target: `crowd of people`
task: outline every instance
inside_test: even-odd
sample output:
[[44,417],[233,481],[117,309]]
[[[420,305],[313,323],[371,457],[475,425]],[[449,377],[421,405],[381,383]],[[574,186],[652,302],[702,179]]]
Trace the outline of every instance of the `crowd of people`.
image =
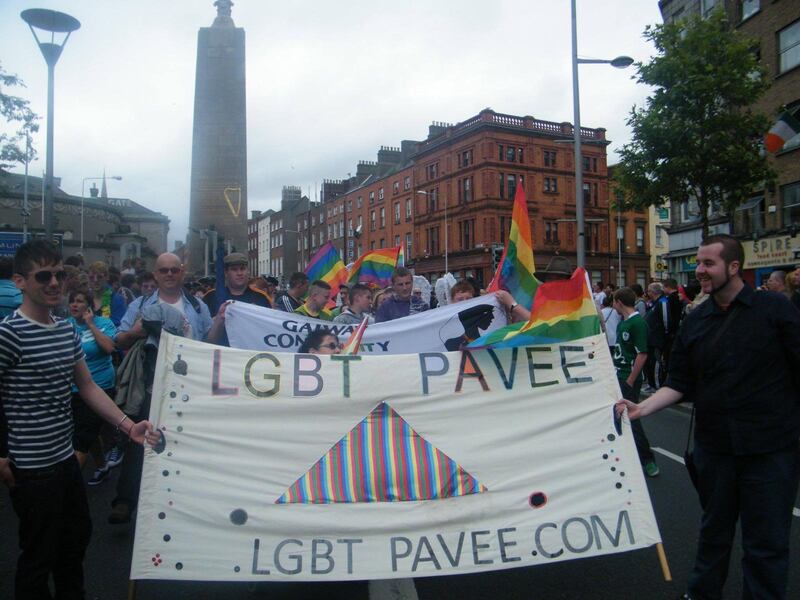
[[[0,421],[0,477],[12,490],[12,502],[20,522],[20,554],[16,575],[16,598],[49,598],[47,579],[52,576],[59,597],[83,597],[82,561],[91,530],[82,469],[89,457],[95,465],[87,485],[100,485],[117,466],[120,472],[108,520],[113,524],[129,523],[138,501],[144,442],[155,444],[159,437],[147,420],[159,338],[161,331],[226,346],[225,314],[231,300],[342,324],[385,322],[424,312],[439,304],[462,302],[486,292],[473,280],[452,281],[442,295],[426,297],[410,270],[397,266],[386,289],[374,289],[362,284],[343,286],[335,299],[330,284],[294,272],[283,290],[274,276],[252,277],[245,255],[234,252],[223,259],[224,283],[217,288],[213,279],[189,277],[178,255],[160,254],[149,272],[140,260],[126,262],[120,271],[100,261],[85,266],[77,256],[64,260],[53,245],[39,239],[22,245],[13,260],[0,257]],[[692,400],[696,410],[695,448],[704,513],[697,560],[686,598],[720,598],[737,519],[742,516],[746,587],[752,597],[779,598],[786,585],[789,519],[799,474],[800,401],[794,374],[800,372],[800,270],[772,273],[763,290],[753,290],[742,279],[743,252],[738,241],[728,236],[710,236],[698,250],[697,282],[681,287],[672,279],[620,288],[595,282],[593,294],[615,367],[623,399],[617,408],[628,410],[643,471],[652,478],[660,471],[639,418],[680,400]],[[339,354],[342,342],[330,331],[321,328],[308,335],[299,351],[317,354]],[[557,255],[536,277],[541,281],[566,280],[574,273],[568,259]],[[521,306],[507,290],[495,292],[510,322],[529,320],[531,307]]]

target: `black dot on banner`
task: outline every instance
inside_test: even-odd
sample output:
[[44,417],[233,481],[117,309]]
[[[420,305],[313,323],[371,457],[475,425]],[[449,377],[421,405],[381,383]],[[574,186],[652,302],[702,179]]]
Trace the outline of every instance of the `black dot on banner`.
[[171,540],[171,536],[168,534],[167,534],[163,536],[163,540],[166,542],[169,542]]
[[533,556],[537,556],[538,554],[536,550],[535,550],[531,552],[532,557]]
[[238,565],[234,567],[234,570],[237,574],[241,570],[239,566]]
[[168,452],[167,456],[170,457],[174,454],[172,452]]
[[169,475],[169,471],[167,470],[163,470],[162,473],[163,476],[167,477]]
[[604,459],[608,459],[609,455],[607,454],[603,454],[602,457]]
[[171,488],[167,488],[167,492],[170,492],[170,494],[172,490],[171,489]]
[[158,518],[162,520],[164,520],[166,518],[166,514],[164,512],[160,512],[158,515]]
[[176,470],[176,475],[180,475],[180,470]]
[[595,358],[595,354],[594,352],[590,352],[588,355],[589,360],[590,359],[594,359]]
[[182,426],[178,426],[177,429],[178,432],[182,432],[183,431],[183,427]]
[[621,489],[622,488],[622,484],[620,483],[616,483],[615,486],[617,489]]
[[625,476],[625,472],[620,472],[620,476],[623,477]]
[[609,434],[608,433],[607,438],[610,441],[614,441],[616,438],[617,437],[613,434]]
[[177,413],[176,413],[178,417],[182,417],[182,411],[177,411]]
[[177,395],[178,394],[174,391],[173,391],[169,393],[170,398],[175,398]]
[[616,467],[613,466],[609,469],[613,472],[616,471]]
[[239,508],[234,510],[230,514],[230,521],[235,525],[241,526],[245,524],[248,518],[248,513],[243,509]]
[[178,562],[177,564],[176,562],[175,568],[178,570],[182,570],[183,566],[184,565],[180,562]]
[[529,503],[531,507],[536,508],[541,508],[547,503],[548,499],[545,493],[541,492],[536,492],[531,494],[529,498]]
[[189,397],[187,394],[184,394],[181,398],[183,402],[188,402],[190,398]]

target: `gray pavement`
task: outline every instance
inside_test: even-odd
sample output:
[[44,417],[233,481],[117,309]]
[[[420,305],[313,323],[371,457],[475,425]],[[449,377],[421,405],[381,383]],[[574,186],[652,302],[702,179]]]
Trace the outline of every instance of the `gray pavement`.
[[[186,598],[201,600],[223,600],[245,598],[293,599],[345,599],[376,598],[398,600],[437,600],[447,598],[470,599],[523,599],[670,600],[680,595],[692,566],[700,513],[696,495],[681,464],[667,455],[682,457],[689,419],[688,410],[677,406],[645,420],[645,428],[652,444],[656,448],[661,475],[647,481],[674,582],[664,582],[654,548],[602,557],[480,574],[414,579],[414,588],[409,591],[408,586],[369,586],[366,582],[319,584],[262,584],[255,587],[245,584],[194,582],[139,582],[136,600],[168,600]],[[128,597],[128,576],[133,537],[131,527],[107,525],[106,518],[116,479],[116,472],[109,481],[87,490],[95,526],[86,561],[87,599],[122,600]],[[11,509],[7,491],[0,491],[0,599],[13,598],[13,574],[17,551],[16,521]],[[800,502],[798,498],[792,532],[792,562],[788,598],[800,598]],[[733,553],[725,598],[741,598],[741,553],[737,545]]]

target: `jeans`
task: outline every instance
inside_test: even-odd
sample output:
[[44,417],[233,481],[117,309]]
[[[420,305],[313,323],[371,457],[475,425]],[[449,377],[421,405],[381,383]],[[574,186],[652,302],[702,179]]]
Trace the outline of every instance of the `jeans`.
[[800,450],[796,444],[785,450],[765,454],[741,456],[713,453],[696,444],[694,448],[694,457],[698,472],[698,491],[704,508],[703,512],[695,566],[689,580],[688,590],[693,599],[717,600],[722,598],[737,521],[741,521],[743,556],[743,599],[786,599],[792,510],[800,477]]
[[57,599],[71,600],[84,599],[83,559],[89,543],[92,528],[84,484],[77,459],[73,456],[51,467],[36,469],[13,469],[16,484],[10,491],[13,508],[19,519],[19,538],[20,554],[18,559],[15,581],[15,599],[20,600],[46,600],[52,598],[48,585],[49,577],[52,573]]

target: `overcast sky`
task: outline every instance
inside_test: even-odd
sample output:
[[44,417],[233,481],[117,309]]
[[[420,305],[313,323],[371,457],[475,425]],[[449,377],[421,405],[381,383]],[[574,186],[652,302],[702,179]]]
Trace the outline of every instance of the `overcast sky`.
[[[249,210],[278,208],[282,185],[299,185],[314,198],[315,185],[353,173],[358,160],[375,160],[380,145],[399,146],[401,139],[424,139],[430,121],[461,122],[488,106],[499,112],[572,122],[570,0],[235,0],[231,17],[246,33]],[[188,217],[197,28],[210,26],[217,14],[212,0],[1,0],[0,5],[0,61],[4,70],[19,75],[28,87],[13,92],[28,98],[43,121],[35,142],[40,155],[31,172],[41,176],[45,161],[46,65],[20,12],[26,8],[48,8],[72,14],[83,26],[71,36],[56,69],[54,171],[66,192],[79,195],[84,177],[119,175],[124,179],[107,183],[110,196],[128,197],[171,218],[170,244],[185,237]],[[578,47],[580,57],[611,58],[624,53],[645,62],[654,51],[640,36],[647,25],[661,22],[656,0],[578,0]],[[643,102],[649,90],[633,82],[634,69],[619,70],[603,65],[580,66],[581,116],[583,126],[607,128],[610,164],[616,161],[614,151],[630,138],[625,122],[631,106]]]

